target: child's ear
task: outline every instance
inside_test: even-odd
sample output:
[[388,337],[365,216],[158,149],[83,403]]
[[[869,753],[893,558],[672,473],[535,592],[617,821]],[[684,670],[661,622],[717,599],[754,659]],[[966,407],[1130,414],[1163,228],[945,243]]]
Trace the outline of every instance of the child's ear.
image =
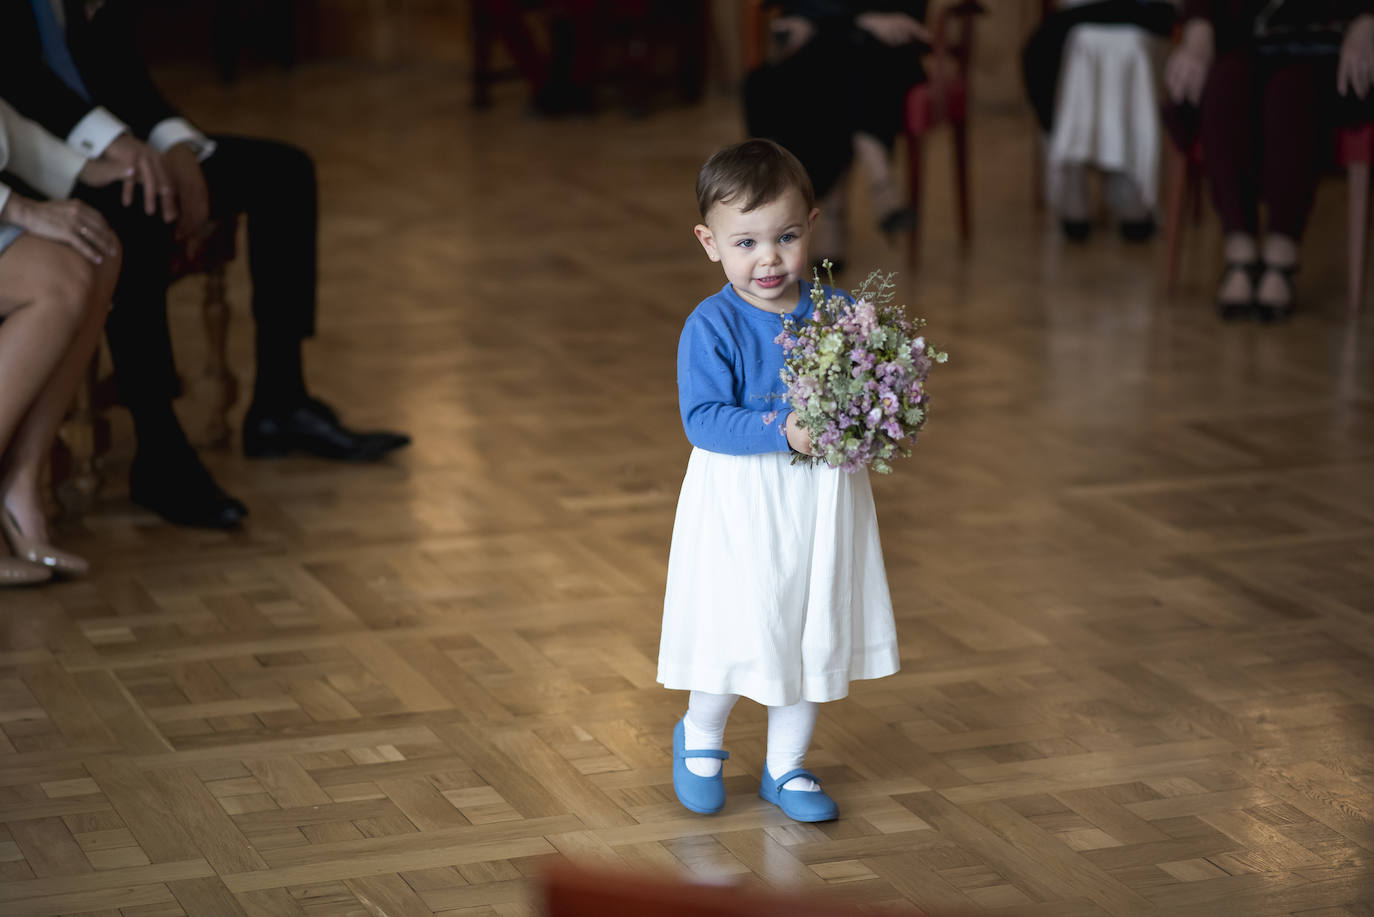
[[813,208],[810,213],[808,219],[808,231],[813,229],[820,214],[820,210],[817,208]]
[[710,260],[714,262],[720,262],[720,256],[717,250],[713,235],[709,227],[704,224],[697,224],[693,230],[696,237],[702,246]]

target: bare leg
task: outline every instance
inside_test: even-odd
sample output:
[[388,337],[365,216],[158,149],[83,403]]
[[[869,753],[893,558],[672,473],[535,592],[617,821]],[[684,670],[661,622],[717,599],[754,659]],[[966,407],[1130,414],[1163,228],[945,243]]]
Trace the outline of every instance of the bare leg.
[[813,259],[818,261],[827,258],[832,260],[843,259],[845,255],[848,226],[848,205],[850,172],[845,172],[820,203],[820,215],[811,252]]
[[89,293],[94,283],[94,267],[73,250],[61,244],[25,235],[16,240],[0,258],[0,338],[0,455],[7,456],[18,432],[54,375],[85,321]]
[[853,136],[853,147],[856,160],[860,163],[868,182],[874,214],[880,219],[904,207],[906,203],[894,177],[888,151],[878,139],[869,134],[857,132]]
[[83,378],[104,326],[110,300],[119,272],[121,259],[116,255],[93,269],[84,307],[84,318],[74,338],[21,423],[0,461],[0,503],[14,518],[25,535],[36,541],[48,542],[47,522],[39,492],[39,479],[58,428]]

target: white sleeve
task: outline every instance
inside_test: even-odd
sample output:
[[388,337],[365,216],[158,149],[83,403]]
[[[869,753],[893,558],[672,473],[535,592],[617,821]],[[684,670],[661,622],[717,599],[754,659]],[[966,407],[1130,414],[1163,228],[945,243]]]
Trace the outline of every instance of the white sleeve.
[[200,161],[207,159],[215,150],[215,143],[183,118],[173,117],[164,120],[155,125],[149,134],[148,143],[156,150],[164,153],[172,147],[183,142],[189,143]]
[[2,214],[7,204],[12,192],[10,188],[2,182],[0,182],[0,214]]
[[0,167],[9,170],[46,196],[52,198],[68,197],[86,163],[86,158],[60,141],[34,122],[20,115],[6,103],[0,100]]
[[66,138],[67,144],[83,155],[92,158],[100,156],[117,137],[129,131],[129,127],[105,109],[97,106],[78,122]]

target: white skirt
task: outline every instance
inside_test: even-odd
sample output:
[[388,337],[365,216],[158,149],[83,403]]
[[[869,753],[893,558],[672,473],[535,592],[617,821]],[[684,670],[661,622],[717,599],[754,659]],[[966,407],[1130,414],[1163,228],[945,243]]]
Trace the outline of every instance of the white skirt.
[[1132,179],[1147,206],[1154,209],[1158,196],[1161,133],[1156,75],[1160,41],[1145,30],[1133,25],[1082,24],[1071,29],[1066,40],[1055,109],[1055,122],[1048,143],[1046,197],[1053,210],[1064,196],[1059,181],[1062,164],[1085,164],[1107,171],[1124,173]]
[[693,449],[678,502],[670,553],[657,678],[666,688],[742,695],[769,706],[789,705],[801,700],[824,702],[846,697],[850,680],[884,677],[899,670],[893,613],[882,557],[874,505],[867,472],[848,473],[824,466],[791,465],[789,453],[737,456]]

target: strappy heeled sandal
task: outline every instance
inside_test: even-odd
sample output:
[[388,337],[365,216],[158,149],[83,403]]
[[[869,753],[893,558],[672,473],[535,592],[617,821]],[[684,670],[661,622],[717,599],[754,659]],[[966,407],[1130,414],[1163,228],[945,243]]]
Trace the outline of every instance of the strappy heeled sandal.
[[1226,261],[1219,286],[1225,282],[1233,271],[1242,271],[1248,278],[1251,285],[1251,298],[1244,302],[1223,301],[1218,294],[1216,305],[1218,314],[1225,321],[1245,320],[1254,317],[1255,313],[1254,291],[1258,284],[1264,266],[1259,260],[1253,261]]
[[1258,320],[1265,323],[1273,323],[1289,319],[1294,311],[1295,306],[1296,290],[1293,278],[1298,269],[1298,265],[1280,266],[1265,263],[1262,267],[1259,279],[1256,280],[1256,295],[1263,275],[1271,272],[1280,277],[1284,284],[1287,293],[1286,302],[1282,304],[1276,304],[1260,302],[1257,294],[1253,310]]

